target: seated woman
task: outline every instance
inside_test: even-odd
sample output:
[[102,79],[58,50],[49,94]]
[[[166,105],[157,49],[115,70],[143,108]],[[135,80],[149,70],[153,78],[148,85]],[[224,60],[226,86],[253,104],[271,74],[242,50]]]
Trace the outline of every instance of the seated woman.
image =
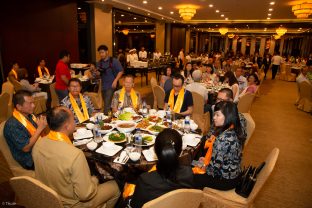
[[233,96],[234,98],[233,102],[236,103],[238,102],[239,96],[239,87],[238,82],[233,72],[231,71],[229,71],[224,74],[224,82],[222,83],[228,84],[233,92]]
[[203,74],[202,78],[204,82],[214,81],[216,77],[216,75],[213,70],[213,66],[211,64],[207,64],[205,68],[207,69],[205,70],[207,71],[203,72]]
[[206,173],[202,174],[195,174],[194,179],[195,187],[202,190],[204,187],[208,187],[221,190],[229,190],[235,188],[239,181],[241,170],[242,149],[244,141],[244,138],[236,105],[230,101],[221,101],[215,105],[213,121],[214,121],[215,130],[213,135],[206,142],[205,147],[208,147],[208,151],[204,158],[199,158],[203,165],[202,169],[204,169]]
[[172,89],[172,78],[173,72],[172,74],[172,69],[169,65],[166,69],[166,71],[165,75],[162,75],[161,78],[160,85],[165,91],[166,92]]
[[156,170],[150,172],[144,173],[138,178],[132,200],[131,201],[131,208],[137,208],[142,207],[145,203],[173,190],[184,188],[193,188],[193,175],[192,170],[190,166],[183,166],[179,164],[179,157],[181,153],[182,149],[182,139],[180,134],[176,130],[167,128],[158,135],[156,139],[154,148],[158,159],[156,166]]
[[194,70],[191,63],[189,61],[187,64],[186,62],[184,69],[181,73],[181,74],[184,78],[185,79],[185,83],[191,83],[193,81],[192,78],[192,74]]
[[250,74],[247,79],[248,81],[248,86],[244,89],[240,95],[241,96],[245,94],[246,93],[256,93],[257,89],[258,89],[259,81],[258,76],[255,74]]
[[33,97],[38,97],[43,96],[46,100],[48,97],[46,92],[41,92],[41,90],[38,83],[35,83],[31,85],[28,80],[28,74],[27,69],[23,68],[22,68],[18,70],[18,75],[20,82],[21,85],[23,90],[25,90],[29,91],[33,93]]

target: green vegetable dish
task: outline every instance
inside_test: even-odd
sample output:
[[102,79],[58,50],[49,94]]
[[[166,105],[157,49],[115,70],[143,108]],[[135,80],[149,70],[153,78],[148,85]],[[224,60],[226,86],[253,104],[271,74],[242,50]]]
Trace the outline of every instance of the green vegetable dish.
[[123,120],[128,121],[132,119],[132,113],[128,112],[126,112],[121,114],[118,116],[119,121],[120,120]]
[[149,143],[153,141],[153,137],[151,136],[144,136],[142,139],[143,143]]
[[150,127],[149,130],[156,132],[161,132],[165,129],[163,127],[155,125],[155,126]]
[[125,140],[125,134],[123,133],[113,133],[109,135],[109,140],[115,142],[117,142]]

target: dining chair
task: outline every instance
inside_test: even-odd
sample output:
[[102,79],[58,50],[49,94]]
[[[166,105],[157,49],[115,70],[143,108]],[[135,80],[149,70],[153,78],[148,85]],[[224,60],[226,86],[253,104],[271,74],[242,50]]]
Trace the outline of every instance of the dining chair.
[[291,74],[291,69],[290,65],[288,66],[286,66],[286,81],[296,81],[296,74],[292,73]]
[[198,125],[201,130],[203,134],[206,134],[208,131],[210,127],[210,116],[209,112],[204,113],[204,103],[205,105],[204,97],[198,93],[196,92],[190,92],[192,93],[193,101],[193,109],[192,118],[197,125]]
[[2,93],[0,96],[0,107],[1,105],[0,112],[0,123],[8,119],[8,105],[10,97],[11,96],[7,93]]
[[91,101],[93,105],[96,110],[103,110],[103,106],[102,89],[102,80],[99,81],[98,92],[85,92],[84,94],[90,97]]
[[31,170],[27,170],[22,167],[13,157],[12,155],[9,147],[4,136],[3,131],[5,123],[6,122],[2,122],[0,126],[0,150],[2,153],[11,171],[14,176],[26,176],[35,177],[35,172]]
[[255,94],[253,93],[245,93],[245,94],[241,96],[238,102],[238,106],[237,107],[239,112],[244,113],[250,113],[251,106],[254,100],[255,96]]
[[154,100],[153,105],[153,109],[156,109],[157,107],[157,101],[156,96],[154,91],[154,87],[159,84],[157,82],[157,81],[155,77],[152,77],[150,81],[153,94]]
[[17,204],[20,205],[24,206],[28,208],[63,208],[63,205],[59,196],[55,191],[44,184],[38,180],[30,177],[28,176],[20,176],[18,177],[14,177],[10,179],[10,184],[14,191],[16,195],[17,200]]
[[283,62],[280,66],[280,70],[279,79],[281,80],[285,80],[283,81],[287,80],[286,71],[286,64],[284,63]]
[[35,103],[34,114],[37,115],[38,115],[42,113],[46,112],[47,108],[46,103],[47,103],[47,99],[43,96],[37,96],[39,97],[34,97],[34,105]]
[[202,190],[190,189],[178,189],[173,191],[172,191],[165,194],[155,199],[148,202],[143,205],[143,208],[176,208],[174,207],[181,208],[199,208],[203,198],[203,192]]
[[279,153],[279,149],[275,147],[267,157],[265,161],[265,165],[258,175],[256,182],[249,196],[245,198],[237,194],[234,189],[227,191],[223,191],[205,187],[203,191],[204,193],[204,201],[208,201],[211,207],[220,208],[233,208],[231,207],[240,208],[248,208],[253,207],[254,202],[258,194],[271,174],[275,166]]
[[14,92],[14,87],[12,83],[8,81],[7,81],[2,84],[2,93],[8,93],[10,97],[8,103],[8,107],[7,118],[11,117],[13,112],[13,105],[12,100]]
[[312,112],[312,85],[306,81],[302,81],[304,82],[299,83],[299,89],[300,97],[297,108],[306,112]]
[[159,85],[155,85],[157,86],[154,86],[154,90],[156,98],[157,106],[156,105],[157,109],[163,109],[164,107],[165,92],[163,88],[162,89]]
[[11,83],[13,84],[15,92],[16,92],[23,89],[23,88],[19,81],[18,81],[14,79],[13,79]]
[[59,106],[60,102],[59,104],[59,100],[58,97],[56,93],[55,86],[56,83],[52,83],[50,86],[51,102],[51,108],[58,106]]
[[245,141],[244,146],[246,147],[249,141],[255,130],[255,127],[256,125],[251,115],[249,114],[251,113],[242,113],[244,117],[246,120],[247,124],[246,129],[247,127],[246,131],[247,129],[247,137]]

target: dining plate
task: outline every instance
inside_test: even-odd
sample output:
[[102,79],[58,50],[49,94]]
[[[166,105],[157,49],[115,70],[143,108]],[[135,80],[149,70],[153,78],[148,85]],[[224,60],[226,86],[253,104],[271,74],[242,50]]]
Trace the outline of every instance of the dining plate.
[[[103,137],[104,141],[108,142],[117,143],[122,143],[127,141],[127,137],[126,137],[125,133],[117,132],[118,131],[113,131],[107,134]],[[118,133],[121,137],[124,137],[124,139],[118,140],[112,140],[112,138],[110,138],[110,135],[112,135],[115,134],[117,136]]]
[[107,142],[104,142],[101,147],[100,147],[95,151],[98,153],[103,154],[109,156],[113,156],[121,150],[122,150],[123,147],[118,145],[113,144],[111,145],[106,145]]
[[140,145],[141,144],[136,144],[134,143],[135,146],[150,146],[155,144],[156,135],[155,137],[155,135],[147,134],[143,134],[141,135],[142,137],[142,144]]
[[85,130],[83,134],[82,133],[74,132],[73,135],[74,140],[79,140],[88,138],[92,138],[93,136],[93,134],[91,130]]

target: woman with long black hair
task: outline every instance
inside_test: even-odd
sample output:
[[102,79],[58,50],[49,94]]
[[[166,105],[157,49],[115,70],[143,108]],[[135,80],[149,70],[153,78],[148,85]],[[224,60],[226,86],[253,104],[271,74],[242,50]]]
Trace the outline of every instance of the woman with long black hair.
[[208,149],[205,157],[199,159],[201,160],[203,167],[200,169],[205,171],[194,175],[194,179],[195,187],[199,189],[206,187],[222,190],[229,190],[235,188],[239,181],[241,170],[241,165],[242,149],[244,142],[244,136],[242,130],[236,105],[232,102],[228,101],[220,101],[215,106],[213,119],[215,128],[214,127],[213,135],[207,140],[205,145]]
[[179,164],[179,157],[182,151],[182,139],[180,134],[175,130],[168,128],[161,132],[157,137],[155,143],[155,152],[158,158],[155,171],[148,172],[141,175],[137,181],[133,197],[130,203],[132,208],[142,207],[145,203],[173,190],[183,188],[193,188],[193,175],[192,170],[190,166],[183,166]]

